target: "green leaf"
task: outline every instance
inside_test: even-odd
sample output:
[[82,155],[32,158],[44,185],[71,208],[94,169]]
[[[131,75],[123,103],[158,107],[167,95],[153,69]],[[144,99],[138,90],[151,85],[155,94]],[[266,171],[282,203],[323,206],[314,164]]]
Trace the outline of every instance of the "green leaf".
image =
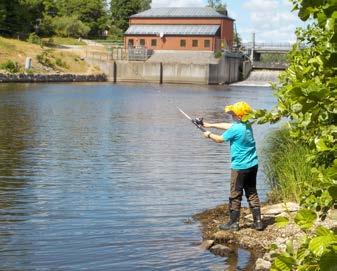
[[294,255],[294,247],[293,242],[292,240],[288,240],[286,246],[286,252],[290,255]]
[[306,229],[310,229],[313,225],[317,218],[317,214],[314,211],[306,209],[301,209],[296,215],[294,219],[296,224],[299,225],[300,228],[305,230]]
[[[335,162],[333,165],[326,169],[327,176],[333,179],[336,179],[337,177],[337,165]],[[335,193],[334,190],[336,188],[333,188],[333,193]],[[337,199],[333,196],[331,196],[335,199]]]
[[337,255],[336,251],[331,251],[325,254],[320,258],[319,265],[321,271],[334,271],[336,270],[337,262]]
[[331,235],[332,233],[332,231],[322,226],[319,226],[318,228],[317,226],[316,233],[318,236],[324,236]]
[[326,23],[326,26],[325,27],[327,31],[330,31],[334,29],[334,27],[335,19],[333,18],[329,18]]
[[308,9],[304,8],[301,8],[298,14],[298,15],[302,21],[306,21],[310,16],[310,11],[309,13]]
[[330,235],[320,236],[316,237],[311,240],[309,244],[309,248],[310,250],[314,255],[319,257],[323,255],[322,254],[327,252],[327,248],[333,244],[336,243],[336,239],[334,235],[332,234],[328,234]]
[[336,201],[337,199],[337,185],[332,185],[334,186],[330,186],[328,189],[328,191],[333,200]]
[[275,221],[277,226],[277,227],[281,228],[286,226],[289,222],[289,219],[286,217],[276,217]]
[[296,261],[291,257],[284,256],[282,255],[278,255],[280,256],[276,257],[273,263],[273,268],[276,268],[276,270],[285,271],[291,271],[293,266],[295,265]]
[[291,110],[295,112],[300,112],[301,111],[303,107],[302,104],[298,103],[295,104],[291,106]]
[[320,202],[321,206],[328,206],[328,208],[331,203],[332,201],[333,200],[328,191],[323,191],[323,192],[320,198]]
[[321,152],[329,150],[329,149],[326,145],[323,139],[321,138],[318,139],[317,137],[315,140],[316,147],[319,152]]
[[297,253],[297,259],[301,262],[308,256],[310,255],[310,251],[306,248],[308,247],[303,247],[299,249]]

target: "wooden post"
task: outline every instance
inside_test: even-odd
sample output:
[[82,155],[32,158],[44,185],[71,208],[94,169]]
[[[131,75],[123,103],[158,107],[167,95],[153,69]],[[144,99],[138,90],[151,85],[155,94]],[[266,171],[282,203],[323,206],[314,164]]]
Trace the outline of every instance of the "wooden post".
[[163,84],[163,65],[161,61],[160,64],[160,82],[158,83]]

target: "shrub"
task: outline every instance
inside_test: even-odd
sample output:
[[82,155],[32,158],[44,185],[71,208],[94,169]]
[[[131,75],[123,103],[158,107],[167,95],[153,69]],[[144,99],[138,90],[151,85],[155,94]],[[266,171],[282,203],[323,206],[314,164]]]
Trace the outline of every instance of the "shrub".
[[222,52],[219,50],[217,50],[217,52],[216,50],[214,54],[215,58],[221,58],[222,56]]
[[68,64],[64,61],[61,60],[63,59],[57,58],[56,57],[55,63],[57,66],[68,69],[69,68]]
[[31,43],[41,45],[42,43],[41,38],[35,33],[30,33],[29,37],[28,37],[27,41]]
[[20,71],[20,67],[18,63],[15,61],[9,60],[1,64],[0,65],[0,69],[6,70],[7,72],[14,73],[18,73]]
[[55,68],[55,64],[52,62],[51,57],[48,52],[49,51],[43,51],[42,53],[36,56],[37,59],[39,63],[43,65],[44,66],[50,67],[51,68]]

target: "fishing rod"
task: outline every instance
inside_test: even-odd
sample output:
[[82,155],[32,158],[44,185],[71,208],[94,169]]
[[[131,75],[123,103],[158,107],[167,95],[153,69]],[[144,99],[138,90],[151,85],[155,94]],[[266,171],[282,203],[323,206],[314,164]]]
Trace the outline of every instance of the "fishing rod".
[[201,122],[202,122],[202,119],[197,119],[193,119],[188,115],[181,109],[178,107],[176,108],[188,119],[199,129],[203,132],[207,132],[206,131],[205,127],[204,129],[203,126],[198,123],[198,120]]

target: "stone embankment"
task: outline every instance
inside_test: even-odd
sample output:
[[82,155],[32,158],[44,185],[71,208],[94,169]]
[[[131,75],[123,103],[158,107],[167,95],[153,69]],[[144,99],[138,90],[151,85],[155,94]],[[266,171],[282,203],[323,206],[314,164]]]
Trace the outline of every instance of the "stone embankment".
[[107,81],[107,76],[104,74],[93,74],[89,75],[75,74],[63,74],[59,73],[55,74],[12,74],[0,73],[0,83],[13,82],[23,82],[27,83],[42,82],[103,82]]
[[[274,253],[284,251],[286,247],[287,242],[292,241],[295,247],[299,245],[299,239],[304,234],[296,224],[291,222],[284,227],[280,227],[274,223],[277,216],[293,217],[299,209],[298,203],[287,203],[285,204],[279,204],[264,206],[261,211],[265,228],[263,231],[257,231],[251,228],[252,220],[252,216],[248,208],[242,208],[240,223],[240,231],[236,232],[226,231],[222,231],[218,229],[219,225],[228,221],[228,205],[222,205],[193,216],[193,218],[201,223],[202,227],[203,241],[201,247],[219,256],[229,256],[238,247],[244,248],[250,250],[256,260],[254,270],[269,270],[272,264]],[[337,214],[333,209],[328,217],[324,222],[318,221],[315,226],[321,225],[329,228],[333,228],[337,227]],[[277,251],[271,251],[270,247],[275,244],[278,248]]]

